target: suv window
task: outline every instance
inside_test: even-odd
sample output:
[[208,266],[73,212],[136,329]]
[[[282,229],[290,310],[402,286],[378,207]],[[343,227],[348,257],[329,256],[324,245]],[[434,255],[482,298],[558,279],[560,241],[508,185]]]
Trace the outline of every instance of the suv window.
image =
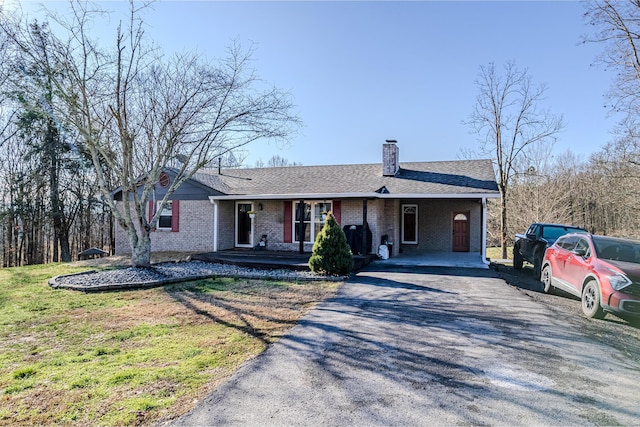
[[570,251],[573,250],[578,242],[579,238],[578,236],[570,236],[566,237],[561,237],[557,240],[556,245],[563,249]]
[[593,236],[593,242],[597,256],[603,259],[616,260],[635,263],[640,263],[640,242],[601,236]]
[[580,238],[577,243],[574,249],[575,250],[583,250],[585,253],[585,257],[590,257],[590,247],[586,239]]
[[537,224],[532,224],[529,228],[526,233],[527,235],[532,234],[536,234],[536,230],[538,226]]

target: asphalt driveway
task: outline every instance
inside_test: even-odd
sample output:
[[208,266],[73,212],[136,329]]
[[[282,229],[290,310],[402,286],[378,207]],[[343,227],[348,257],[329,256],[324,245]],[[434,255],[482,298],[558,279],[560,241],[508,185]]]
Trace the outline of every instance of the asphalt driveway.
[[502,424],[517,425],[640,425],[640,366],[636,360],[582,332],[579,322],[554,317],[552,311],[498,278],[490,270],[421,268],[383,270],[375,262],[342,287],[337,296],[314,309],[290,333],[236,373],[228,382],[218,388],[190,413],[175,421],[173,425],[329,425],[333,426]]

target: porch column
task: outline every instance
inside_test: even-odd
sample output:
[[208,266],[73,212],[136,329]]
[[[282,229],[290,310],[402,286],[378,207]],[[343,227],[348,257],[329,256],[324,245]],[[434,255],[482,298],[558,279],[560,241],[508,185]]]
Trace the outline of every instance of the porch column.
[[213,234],[213,251],[216,252],[218,251],[218,238],[219,216],[219,200],[216,200],[209,196],[209,199],[214,208],[213,217],[213,227],[214,225]]
[[214,225],[213,246],[213,251],[216,252],[218,251],[218,238],[219,216],[219,201],[215,200],[214,203]]
[[305,208],[305,204],[304,200],[300,200],[297,213],[297,217],[301,220],[298,223],[298,227],[299,249],[299,253],[302,254],[304,253],[304,247],[305,225],[304,218]]
[[363,216],[362,241],[363,255],[366,255],[368,252],[367,244],[368,226],[367,217],[368,201],[367,199],[363,199]]
[[486,258],[486,253],[487,231],[487,200],[484,196],[481,200],[482,208],[481,212],[482,220],[481,248],[481,257],[484,264],[489,264]]

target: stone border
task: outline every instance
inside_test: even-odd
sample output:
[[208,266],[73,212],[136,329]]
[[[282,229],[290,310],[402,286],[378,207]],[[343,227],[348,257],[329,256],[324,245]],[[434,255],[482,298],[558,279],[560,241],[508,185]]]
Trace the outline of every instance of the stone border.
[[119,283],[109,283],[97,285],[88,285],[68,284],[60,283],[59,280],[66,277],[97,273],[97,269],[88,271],[56,276],[48,280],[48,285],[55,289],[66,289],[87,292],[97,292],[119,290],[128,290],[158,287],[172,284],[218,277],[231,277],[257,280],[280,281],[295,282],[300,281],[304,282],[325,281],[342,281],[347,280],[350,276],[297,277],[293,277],[286,275],[269,275],[257,273],[211,274],[178,277],[159,280]]

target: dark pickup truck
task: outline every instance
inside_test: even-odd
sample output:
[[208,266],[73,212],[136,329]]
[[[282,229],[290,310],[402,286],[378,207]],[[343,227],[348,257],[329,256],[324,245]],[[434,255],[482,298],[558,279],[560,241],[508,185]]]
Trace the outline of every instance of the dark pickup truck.
[[575,226],[559,224],[541,223],[532,223],[525,234],[516,234],[513,252],[513,265],[515,269],[522,269],[524,260],[530,263],[534,266],[534,277],[539,278],[541,273],[541,268],[542,262],[546,248],[550,247],[560,236],[570,233],[582,232],[587,234],[587,230]]

